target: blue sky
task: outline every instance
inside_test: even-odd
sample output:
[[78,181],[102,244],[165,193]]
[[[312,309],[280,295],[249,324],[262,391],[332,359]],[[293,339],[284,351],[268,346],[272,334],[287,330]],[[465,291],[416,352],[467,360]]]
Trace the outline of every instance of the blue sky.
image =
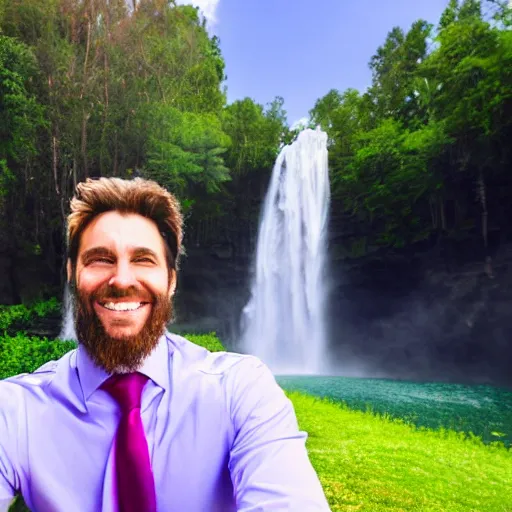
[[342,91],[350,87],[363,90],[370,84],[371,78],[368,62],[394,25],[407,29],[415,20],[422,18],[436,24],[449,0],[212,0],[180,1],[180,3],[192,3],[200,7],[209,21],[210,33],[220,36],[222,52],[226,62],[228,101],[250,97],[259,103],[266,104],[278,95],[284,98],[290,124],[307,115],[317,99],[333,88]]

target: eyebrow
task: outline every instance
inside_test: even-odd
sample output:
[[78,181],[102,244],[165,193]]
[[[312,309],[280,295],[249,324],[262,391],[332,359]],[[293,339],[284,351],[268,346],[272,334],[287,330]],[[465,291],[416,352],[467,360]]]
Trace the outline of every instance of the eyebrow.
[[[83,253],[81,257],[82,263],[95,257],[102,256],[107,256],[115,258],[115,254],[111,250],[106,247],[95,247],[88,250]],[[132,257],[150,256],[157,261],[159,260],[158,255],[152,250],[148,248],[144,247],[135,247],[132,252]]]

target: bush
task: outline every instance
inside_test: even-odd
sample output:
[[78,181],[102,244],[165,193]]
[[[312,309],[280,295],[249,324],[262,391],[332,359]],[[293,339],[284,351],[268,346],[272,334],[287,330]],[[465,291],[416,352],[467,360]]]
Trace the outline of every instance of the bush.
[[224,351],[226,350],[219,339],[217,338],[216,333],[213,332],[208,334],[202,334],[198,335],[194,334],[184,334],[183,337],[196,344],[203,347],[212,352]]
[[[0,338],[0,380],[14,375],[18,375],[22,373],[31,373],[48,361],[60,359],[63,355],[77,347],[77,343],[72,341],[50,340],[45,338],[31,337],[27,336],[23,333],[18,333],[14,336],[10,336],[6,335]],[[226,350],[214,333],[202,335],[195,335],[191,334],[186,336],[190,341],[213,352]]]
[[23,373],[31,373],[44,364],[49,361],[59,359],[66,353],[75,348],[77,344],[71,341],[49,340],[45,338],[29,337],[19,332],[16,336],[7,336],[0,337],[0,380],[15,375]]
[[[5,331],[14,324],[28,327],[35,318],[41,318],[61,312],[61,304],[57,299],[53,298],[47,301],[41,301],[28,306],[23,304],[11,306],[0,306],[0,332],[4,333],[0,338],[0,380],[24,373],[31,373],[48,361],[60,359],[63,355],[77,347],[77,343],[72,341],[54,340],[29,336],[22,332],[18,332],[14,335],[10,335]],[[214,333],[198,335],[191,334],[185,335],[187,339],[213,352],[226,350]]]
[[28,306],[23,304],[8,306],[0,305],[0,331],[4,331],[10,327],[15,322],[19,324],[26,325],[36,317],[42,318],[55,313],[60,313],[61,309],[61,304],[56,298],[52,298],[46,301],[40,301]]

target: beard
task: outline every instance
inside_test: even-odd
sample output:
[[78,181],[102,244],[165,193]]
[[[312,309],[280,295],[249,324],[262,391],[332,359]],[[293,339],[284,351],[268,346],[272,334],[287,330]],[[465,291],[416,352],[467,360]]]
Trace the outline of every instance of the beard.
[[78,340],[83,346],[96,366],[103,368],[108,374],[123,373],[129,373],[139,370],[147,356],[153,351],[158,344],[159,340],[172,316],[172,303],[167,295],[150,294],[152,306],[150,314],[141,330],[133,336],[114,337],[109,335],[94,309],[93,305],[96,301],[103,302],[107,299],[114,299],[126,297],[146,297],[148,293],[136,287],[121,289],[107,285],[90,294],[81,293],[73,282],[72,289],[74,320],[76,333]]

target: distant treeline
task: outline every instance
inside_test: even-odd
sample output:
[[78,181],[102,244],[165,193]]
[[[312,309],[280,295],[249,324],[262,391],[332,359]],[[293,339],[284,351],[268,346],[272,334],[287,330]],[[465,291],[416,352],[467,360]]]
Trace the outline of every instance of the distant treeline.
[[351,257],[363,256],[381,249],[399,249],[417,243],[429,247],[449,241],[471,241],[482,257],[489,258],[493,247],[511,235],[512,199],[512,9],[500,1],[450,0],[436,27],[420,19],[407,32],[395,27],[370,61],[373,77],[372,84],[364,94],[351,89],[341,93],[333,89],[317,102],[311,113],[312,120],[327,131],[331,139],[330,164],[334,194],[345,213],[346,230],[342,250]]
[[[75,184],[89,176],[142,176],[157,180],[179,196],[186,214],[188,243],[232,242],[236,230],[254,235],[260,206],[273,163],[281,145],[290,142],[297,133],[289,129],[282,97],[263,107],[249,98],[228,105],[226,100],[224,62],[217,37],[208,35],[204,21],[195,8],[163,0],[0,0],[0,257],[9,262],[13,293],[19,288],[15,279],[27,258],[40,260],[58,287],[62,275],[63,223]],[[329,134],[334,215],[342,217],[345,234],[340,248],[344,254],[357,258],[378,250],[395,250],[420,242],[432,245],[446,239],[478,238],[483,253],[488,254],[492,232],[507,236],[512,210],[512,31],[512,13],[503,1],[451,0],[437,27],[419,19],[408,32],[395,27],[370,61],[374,81],[366,92],[332,90],[315,104],[310,113],[312,125],[320,124]]]

